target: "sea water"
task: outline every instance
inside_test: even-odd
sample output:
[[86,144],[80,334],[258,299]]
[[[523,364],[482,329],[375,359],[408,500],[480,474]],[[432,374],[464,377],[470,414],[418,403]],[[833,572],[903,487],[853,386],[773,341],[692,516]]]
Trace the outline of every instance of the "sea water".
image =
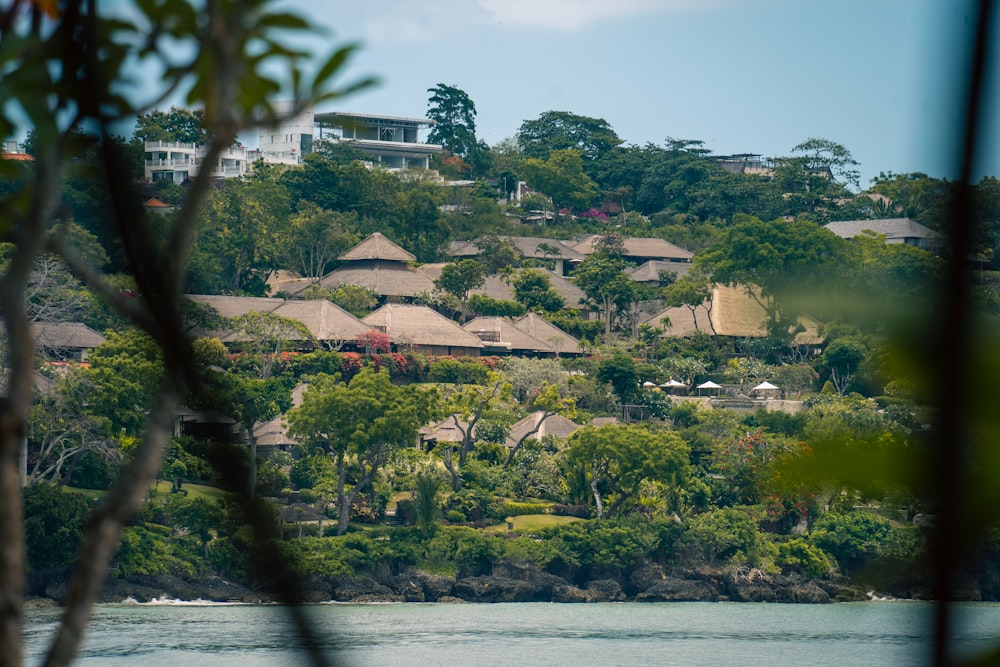
[[[302,607],[319,649],[334,665],[391,667],[532,665],[586,667],[636,665],[929,665],[930,603],[875,601],[824,605],[794,605],[761,603],[453,604],[327,604]],[[308,660],[286,608],[275,605],[228,605],[205,603],[177,603],[167,600],[152,604],[97,605],[78,663],[82,665],[139,665],[147,667],[197,665],[253,667],[307,664]],[[1000,639],[1000,604],[959,604],[954,646],[964,656],[982,650]],[[29,665],[39,665],[58,620],[58,610],[28,610],[25,637]]]

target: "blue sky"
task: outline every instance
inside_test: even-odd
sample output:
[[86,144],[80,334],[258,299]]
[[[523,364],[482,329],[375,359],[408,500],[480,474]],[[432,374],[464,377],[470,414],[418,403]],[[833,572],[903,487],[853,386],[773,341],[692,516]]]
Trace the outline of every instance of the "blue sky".
[[[702,140],[715,153],[755,152],[768,156],[788,155],[795,144],[814,136],[843,143],[860,163],[863,186],[881,171],[923,171],[933,176],[954,178],[955,112],[961,100],[962,58],[971,39],[965,2],[951,0],[355,0],[288,0],[284,3],[333,33],[317,44],[327,49],[348,40],[364,45],[346,70],[345,79],[374,73],[382,80],[378,87],[322,109],[421,117],[427,112],[427,89],[440,82],[466,90],[478,108],[477,134],[490,145],[515,134],[521,123],[551,109],[606,119],[627,144],[663,143],[667,137]],[[996,130],[982,145],[989,158],[978,172],[1000,175],[1000,134]],[[986,117],[1000,118],[1000,105],[993,103]],[[1000,65],[996,52],[990,62]]]

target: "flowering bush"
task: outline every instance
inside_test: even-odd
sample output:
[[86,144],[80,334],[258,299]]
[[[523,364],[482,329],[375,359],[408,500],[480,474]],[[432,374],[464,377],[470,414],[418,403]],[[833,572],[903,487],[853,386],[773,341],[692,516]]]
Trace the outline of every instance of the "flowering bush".
[[383,353],[390,351],[390,340],[389,335],[375,329],[372,329],[360,335],[356,342],[359,349],[364,349],[368,354]]

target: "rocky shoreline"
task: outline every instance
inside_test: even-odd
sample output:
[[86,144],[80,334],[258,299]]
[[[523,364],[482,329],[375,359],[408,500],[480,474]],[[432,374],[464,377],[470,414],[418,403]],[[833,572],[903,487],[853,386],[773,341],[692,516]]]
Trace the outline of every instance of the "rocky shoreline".
[[[552,574],[513,566],[498,567],[488,576],[455,577],[415,571],[379,578],[316,577],[304,582],[300,597],[307,603],[336,602],[371,603],[414,602],[488,603],[517,602],[543,602],[566,603],[699,601],[763,602],[816,604],[868,600],[869,596],[866,590],[843,579],[817,580],[798,575],[769,574],[756,570],[734,572],[718,568],[668,569],[655,564],[638,567],[625,581],[614,578],[589,580],[578,585]],[[218,577],[190,580],[175,576],[164,575],[111,579],[99,600],[105,603],[118,603],[130,600],[143,603],[155,600],[171,600],[254,603],[275,602],[273,594],[247,588]],[[65,583],[45,587],[44,596],[58,603],[65,597]],[[43,603],[34,600],[34,607]]]

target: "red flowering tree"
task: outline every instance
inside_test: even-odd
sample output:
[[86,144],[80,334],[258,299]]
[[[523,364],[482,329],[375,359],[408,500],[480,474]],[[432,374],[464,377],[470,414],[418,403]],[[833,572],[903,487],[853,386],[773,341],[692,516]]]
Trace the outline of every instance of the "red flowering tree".
[[379,354],[389,352],[391,346],[389,335],[375,329],[372,329],[360,335],[356,342],[357,346],[364,349],[367,354]]

